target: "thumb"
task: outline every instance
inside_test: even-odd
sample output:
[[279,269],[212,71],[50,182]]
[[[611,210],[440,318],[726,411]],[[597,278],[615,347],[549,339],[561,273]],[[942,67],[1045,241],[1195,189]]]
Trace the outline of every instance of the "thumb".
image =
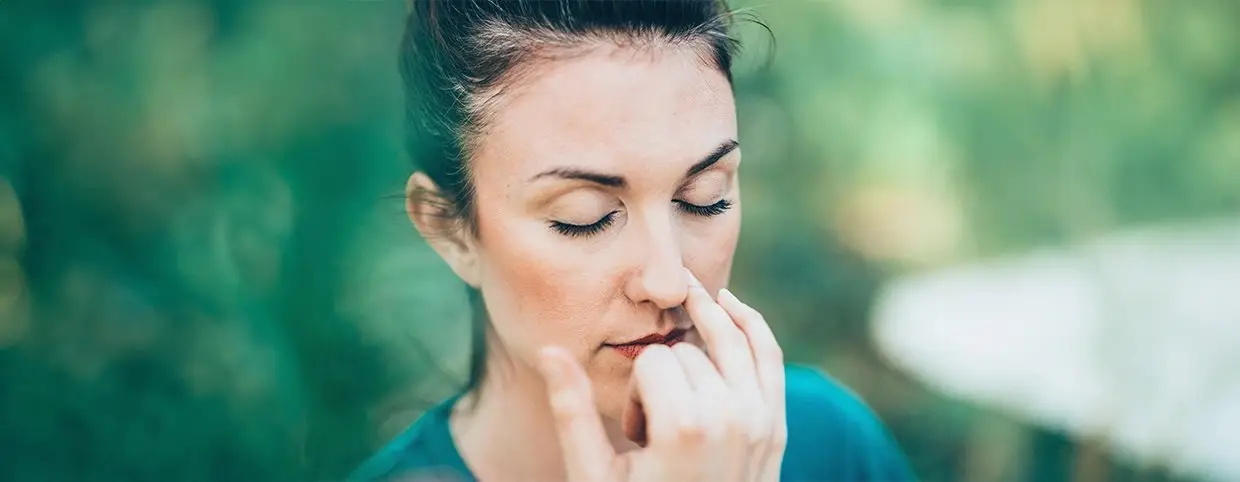
[[594,402],[591,384],[588,377],[578,362],[562,349],[548,346],[540,354],[538,366],[545,382],[558,440],[563,454],[568,480],[574,482],[607,482],[610,478],[616,455],[607,438]]

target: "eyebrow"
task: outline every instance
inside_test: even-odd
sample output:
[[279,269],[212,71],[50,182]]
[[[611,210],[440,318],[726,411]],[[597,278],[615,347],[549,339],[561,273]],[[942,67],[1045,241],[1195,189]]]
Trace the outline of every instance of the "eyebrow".
[[[608,187],[619,188],[625,187],[627,183],[623,176],[606,174],[575,168],[560,167],[562,168],[553,168],[533,176],[530,181],[546,177],[553,177],[565,179],[586,181]],[[740,145],[736,140],[729,139],[718,146],[709,154],[696,163],[687,170],[685,177],[688,178],[708,169]]]

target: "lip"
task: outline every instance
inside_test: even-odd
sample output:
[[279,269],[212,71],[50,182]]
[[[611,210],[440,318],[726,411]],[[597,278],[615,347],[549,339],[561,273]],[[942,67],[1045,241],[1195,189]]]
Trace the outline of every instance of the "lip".
[[653,333],[631,341],[620,344],[608,345],[622,355],[630,359],[635,359],[649,346],[655,344],[662,344],[667,346],[671,346],[684,341],[685,337],[689,330],[684,328],[675,328],[666,333]]

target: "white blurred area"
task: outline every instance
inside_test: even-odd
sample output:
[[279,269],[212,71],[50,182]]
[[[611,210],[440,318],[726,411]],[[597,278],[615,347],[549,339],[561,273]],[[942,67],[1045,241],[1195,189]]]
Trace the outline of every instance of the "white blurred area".
[[1118,454],[1134,462],[1208,480],[1240,481],[1240,218],[1143,228],[1114,234],[1076,247],[1043,251],[906,276],[888,285],[879,299],[872,330],[880,350],[897,366],[944,393],[1047,427],[1107,442]]

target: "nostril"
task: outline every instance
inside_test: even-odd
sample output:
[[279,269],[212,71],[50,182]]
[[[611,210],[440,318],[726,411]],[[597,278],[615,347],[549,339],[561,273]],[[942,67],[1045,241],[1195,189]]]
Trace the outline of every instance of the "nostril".
[[693,321],[684,308],[682,299],[682,302],[676,306],[665,310],[666,315],[670,320],[670,325],[681,328],[688,328],[693,326]]

